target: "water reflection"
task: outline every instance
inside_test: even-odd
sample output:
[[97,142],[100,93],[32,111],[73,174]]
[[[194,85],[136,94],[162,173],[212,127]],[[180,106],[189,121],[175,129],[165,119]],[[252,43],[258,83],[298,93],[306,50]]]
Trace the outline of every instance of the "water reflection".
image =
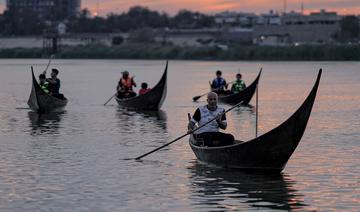
[[271,175],[264,175],[253,173],[246,173],[231,169],[222,169],[205,166],[194,161],[189,168],[192,194],[192,197],[199,206],[215,207],[225,209],[246,209],[244,208],[287,210],[300,209],[305,206],[302,197],[293,187],[294,181],[281,174]]
[[116,114],[119,121],[119,127],[135,127],[133,126],[139,124],[143,126],[145,125],[143,124],[149,123],[150,125],[153,124],[164,130],[166,130],[167,115],[165,111],[161,110],[157,111],[136,111],[123,108],[118,108],[117,112]]
[[31,135],[52,134],[56,134],[60,133],[58,131],[60,127],[60,122],[63,115],[66,114],[66,111],[56,112],[41,114],[36,113],[36,112],[31,111],[27,113],[30,121],[31,132],[30,133]]

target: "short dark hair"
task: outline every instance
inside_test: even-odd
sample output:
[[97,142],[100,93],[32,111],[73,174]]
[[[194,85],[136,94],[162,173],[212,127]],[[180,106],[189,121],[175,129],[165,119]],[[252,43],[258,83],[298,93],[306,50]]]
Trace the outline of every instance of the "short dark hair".
[[147,83],[143,82],[141,85],[142,90],[143,89],[147,89],[148,85]]
[[242,78],[242,76],[239,72],[238,74],[237,72],[236,77],[240,76],[238,77]]
[[223,73],[219,70],[217,70],[216,73],[216,75],[221,75]]
[[53,68],[52,71],[53,72],[56,74],[60,73],[59,72],[58,69]]
[[40,74],[39,77],[39,79],[46,79],[46,75],[44,74]]

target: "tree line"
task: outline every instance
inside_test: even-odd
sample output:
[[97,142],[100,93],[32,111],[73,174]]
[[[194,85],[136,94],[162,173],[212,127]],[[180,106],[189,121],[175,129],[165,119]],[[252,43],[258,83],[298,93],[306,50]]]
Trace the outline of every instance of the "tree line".
[[88,9],[83,9],[77,17],[69,17],[66,19],[62,19],[58,16],[46,17],[39,17],[36,12],[32,10],[12,11],[6,10],[0,17],[0,34],[5,35],[39,35],[43,34],[44,30],[54,29],[59,22],[64,22],[67,27],[67,32],[80,33],[102,33],[123,32],[127,32],[142,28],[187,28],[197,28],[210,27],[214,26],[214,17],[198,12],[193,12],[189,10],[180,10],[173,18],[166,13],[160,13],[141,6],[134,6],[126,12],[119,14],[111,13],[104,17],[100,17],[98,16],[92,17]]
[[[167,13],[151,10],[146,7],[138,6],[134,6],[126,12],[119,14],[111,13],[104,17],[95,16],[91,17],[89,9],[83,9],[78,16],[65,18],[61,14],[54,9],[48,17],[40,17],[35,11],[31,10],[12,11],[6,10],[0,17],[0,35],[9,36],[43,35],[45,31],[47,32],[56,30],[56,26],[61,22],[65,23],[67,27],[67,32],[74,33],[104,33],[131,32],[138,31],[141,35],[141,30],[146,28],[157,29],[192,29],[216,27],[215,18],[214,16],[188,10],[180,10],[175,16],[169,16]],[[358,42],[360,35],[360,21],[358,17],[354,16],[344,16],[340,22],[340,30],[332,37],[337,41],[341,43]]]

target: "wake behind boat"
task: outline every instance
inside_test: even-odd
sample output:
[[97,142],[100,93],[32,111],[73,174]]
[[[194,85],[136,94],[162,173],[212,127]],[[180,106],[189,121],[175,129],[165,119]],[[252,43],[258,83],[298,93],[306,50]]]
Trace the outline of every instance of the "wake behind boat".
[[120,106],[126,107],[138,110],[159,110],[161,107],[165,99],[167,91],[167,74],[168,62],[166,62],[166,66],[163,74],[160,80],[155,87],[154,86],[151,90],[144,94],[129,98],[119,98],[118,96],[114,96],[116,100]]
[[64,108],[68,102],[67,98],[62,99],[52,96],[43,91],[36,79],[33,70],[32,71],[32,88],[30,96],[28,102],[29,107],[34,111],[40,113],[46,113],[52,111],[56,111],[60,110]]
[[241,169],[262,171],[281,172],[284,168],[287,162],[295,150],[299,143],[305,130],[317,92],[321,76],[322,70],[320,69],[315,83],[310,93],[298,110],[293,115],[280,125],[272,130],[258,137],[246,142],[238,142],[232,145],[215,147],[211,147],[201,146],[198,141],[194,139],[194,136],[190,136],[189,143],[198,160],[203,163],[210,164],[222,167],[236,168]]

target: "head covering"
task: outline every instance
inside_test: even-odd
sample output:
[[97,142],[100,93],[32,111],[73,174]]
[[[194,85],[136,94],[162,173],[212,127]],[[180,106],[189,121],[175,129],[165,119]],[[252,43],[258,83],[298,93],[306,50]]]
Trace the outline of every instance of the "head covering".
[[122,72],[122,74],[127,75],[129,75],[129,72],[126,70]]

